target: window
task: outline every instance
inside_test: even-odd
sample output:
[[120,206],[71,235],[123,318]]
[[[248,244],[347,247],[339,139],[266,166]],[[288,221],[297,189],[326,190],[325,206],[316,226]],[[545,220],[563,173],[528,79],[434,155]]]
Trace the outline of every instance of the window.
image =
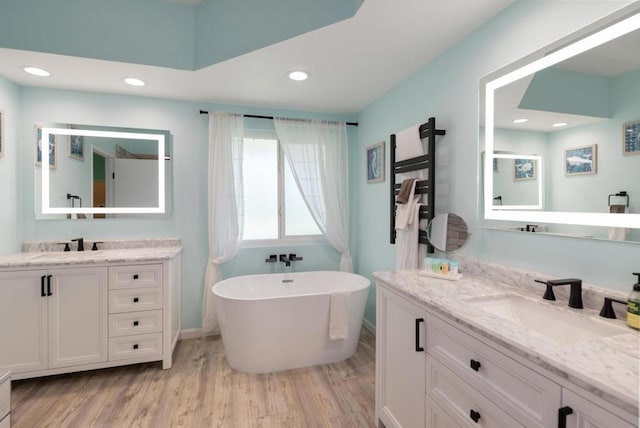
[[277,140],[272,138],[244,138],[243,165],[244,203],[244,240],[257,241],[292,239],[313,236],[317,236],[321,234],[298,189],[289,165]]

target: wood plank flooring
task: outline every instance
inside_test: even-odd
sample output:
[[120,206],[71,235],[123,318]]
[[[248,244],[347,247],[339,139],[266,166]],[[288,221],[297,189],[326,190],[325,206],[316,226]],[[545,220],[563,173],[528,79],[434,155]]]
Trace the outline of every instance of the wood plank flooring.
[[217,336],[180,341],[174,353],[174,364],[171,370],[162,370],[159,362],[17,381],[12,382],[12,428],[57,427],[182,427],[197,428],[202,427],[257,428],[374,427],[375,337],[363,328],[356,353],[344,362],[260,375],[241,373],[230,368],[225,359],[221,338]]

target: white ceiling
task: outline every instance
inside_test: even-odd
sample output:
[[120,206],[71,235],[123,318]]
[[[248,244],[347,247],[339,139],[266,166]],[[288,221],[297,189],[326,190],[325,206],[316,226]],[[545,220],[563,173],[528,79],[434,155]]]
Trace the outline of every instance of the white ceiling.
[[[334,113],[356,113],[489,20],[515,0],[365,0],[357,14],[352,18],[196,71],[191,71],[0,48],[0,74],[20,85],[137,95],[215,103],[246,105]],[[53,74],[47,78],[34,77],[21,71],[26,64],[49,70]],[[289,81],[286,75],[292,69],[303,69],[311,73],[311,78],[304,82]],[[145,87],[136,88],[123,84],[122,78],[135,75],[148,83]],[[199,0],[172,0],[194,4]]]

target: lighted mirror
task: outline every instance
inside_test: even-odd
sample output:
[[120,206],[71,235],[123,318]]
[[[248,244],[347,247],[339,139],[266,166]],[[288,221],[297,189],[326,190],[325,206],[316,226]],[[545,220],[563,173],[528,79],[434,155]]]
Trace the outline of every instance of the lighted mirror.
[[[636,53],[640,42],[640,6],[636,4],[625,7],[584,29],[484,78],[482,84],[483,104],[480,149],[486,154],[483,159],[484,217],[490,220],[504,220],[538,224],[545,223],[558,233],[573,233],[562,230],[562,225],[590,226],[593,230],[580,229],[579,235],[607,239],[640,240],[640,230],[611,235],[612,228],[640,228],[640,56]],[[535,171],[532,177],[524,171]]]
[[446,213],[435,216],[428,224],[426,230],[428,242],[439,251],[449,253],[460,250],[467,243],[470,234],[466,222],[459,216],[453,213]]
[[[131,215],[160,215],[169,212],[171,190],[170,135],[168,131],[74,125],[45,124],[41,123],[35,126],[36,192],[36,213],[38,218],[102,218]],[[45,161],[49,152],[49,163]]]

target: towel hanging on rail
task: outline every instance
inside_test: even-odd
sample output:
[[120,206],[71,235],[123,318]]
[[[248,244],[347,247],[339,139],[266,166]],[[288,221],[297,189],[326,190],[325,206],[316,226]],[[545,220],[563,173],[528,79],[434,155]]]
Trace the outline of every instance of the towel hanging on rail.
[[419,129],[420,125],[414,125],[396,134],[396,161],[401,161],[407,159],[416,157],[425,154],[424,147],[420,138],[420,133]]
[[412,178],[410,179],[406,179],[402,182],[396,201],[399,204],[403,204],[408,202],[415,191],[412,192],[412,189],[415,189],[415,184],[416,178]]

